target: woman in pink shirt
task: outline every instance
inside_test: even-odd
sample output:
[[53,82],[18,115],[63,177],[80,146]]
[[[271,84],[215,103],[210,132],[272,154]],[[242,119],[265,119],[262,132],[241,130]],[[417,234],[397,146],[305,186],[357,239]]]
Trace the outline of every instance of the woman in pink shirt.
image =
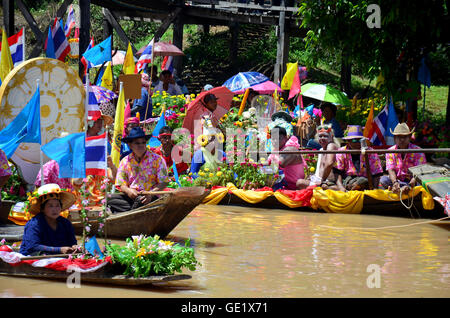
[[[305,179],[304,168],[306,165],[303,158],[300,154],[284,154],[271,154],[268,158],[269,165],[273,163],[278,164],[284,175],[285,188],[289,190],[297,190],[296,184],[299,179]],[[298,151],[300,146],[297,137],[295,136],[288,137],[285,129],[276,125],[271,131],[271,135],[273,151]]]

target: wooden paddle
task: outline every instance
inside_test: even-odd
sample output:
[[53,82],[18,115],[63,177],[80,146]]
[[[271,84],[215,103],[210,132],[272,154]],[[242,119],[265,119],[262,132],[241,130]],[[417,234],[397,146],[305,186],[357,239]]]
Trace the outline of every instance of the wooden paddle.
[[19,259],[24,260],[34,260],[52,258],[66,258],[70,256],[76,256],[83,255],[80,253],[77,253],[73,254],[62,254],[46,255],[28,256],[22,257]]
[[142,191],[141,194],[146,195],[163,195],[167,194],[181,196],[185,197],[192,196],[197,196],[202,195],[205,191],[205,187],[198,186],[200,187],[183,187],[176,189],[172,191]]

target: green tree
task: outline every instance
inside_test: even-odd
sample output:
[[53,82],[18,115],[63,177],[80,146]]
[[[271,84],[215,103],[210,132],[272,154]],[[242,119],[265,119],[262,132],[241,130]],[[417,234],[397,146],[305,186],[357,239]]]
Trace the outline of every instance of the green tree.
[[[308,29],[305,40],[307,47],[313,47],[318,45],[334,53],[342,58],[342,64],[354,65],[364,72],[367,77],[373,78],[381,72],[385,78],[383,89],[384,93],[396,96],[396,100],[406,100],[409,96],[407,90],[413,86],[411,82],[417,78],[417,72],[421,58],[430,52],[434,52],[440,43],[448,43],[447,33],[443,33],[448,25],[448,8],[444,0],[427,1],[411,0],[390,1],[376,0],[369,1],[351,0],[302,0],[298,11],[302,20],[301,27]],[[373,11],[367,9],[369,5],[377,5],[380,10],[380,24],[378,28],[370,24]]]

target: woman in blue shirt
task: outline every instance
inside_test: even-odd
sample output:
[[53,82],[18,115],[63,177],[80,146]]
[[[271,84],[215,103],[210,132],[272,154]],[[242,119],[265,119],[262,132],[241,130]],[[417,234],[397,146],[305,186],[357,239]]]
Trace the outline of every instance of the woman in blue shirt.
[[76,200],[75,196],[72,192],[61,190],[58,184],[47,184],[38,189],[38,196],[30,200],[28,212],[35,215],[25,226],[23,240],[20,249],[20,253],[24,255],[51,254],[67,254],[75,252],[78,247],[73,227],[70,221],[60,215],[61,211],[65,210],[72,206]]

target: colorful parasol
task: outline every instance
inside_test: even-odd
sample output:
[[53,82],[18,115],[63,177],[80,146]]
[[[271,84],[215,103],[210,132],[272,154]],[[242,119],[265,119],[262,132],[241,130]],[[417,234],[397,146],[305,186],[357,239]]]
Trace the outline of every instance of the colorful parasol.
[[221,86],[223,87],[216,87],[210,90],[201,92],[194,101],[189,104],[186,112],[186,116],[183,122],[183,127],[189,130],[191,134],[194,134],[194,124],[195,120],[199,120],[206,109],[203,101],[204,97],[208,94],[214,94],[217,98],[217,107],[213,114],[213,124],[216,123],[217,124],[221,117],[222,117],[229,111],[234,94],[228,88]]
[[104,103],[109,101],[113,99],[118,97],[118,95],[112,91],[103,87],[99,86],[90,86],[92,89],[94,93],[98,103]]
[[256,85],[269,81],[269,78],[263,74],[258,72],[239,72],[239,73],[228,79],[223,85],[231,91],[235,93],[239,91],[244,91],[248,88],[252,87],[252,88]]
[[351,102],[345,94],[337,89],[331,86],[324,84],[309,83],[302,86],[301,91],[301,95],[322,101],[328,102],[340,105],[346,106],[350,106]]

